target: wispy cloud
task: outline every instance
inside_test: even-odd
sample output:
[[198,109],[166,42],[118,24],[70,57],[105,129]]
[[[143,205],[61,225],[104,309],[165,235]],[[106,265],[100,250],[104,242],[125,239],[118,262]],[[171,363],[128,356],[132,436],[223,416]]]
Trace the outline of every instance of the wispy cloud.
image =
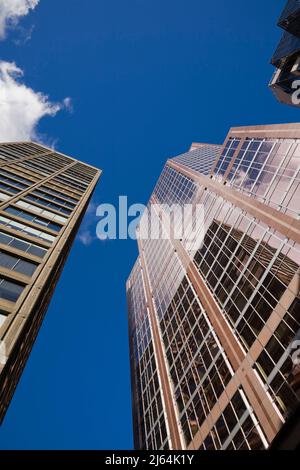
[[0,40],[5,38],[7,29],[11,27],[16,26],[20,18],[25,16],[32,10],[37,6],[40,0],[0,0]]
[[72,99],[70,97],[66,97],[63,101],[64,108],[71,113],[73,113],[74,109]]
[[16,46],[23,46],[29,42],[31,40],[33,32],[36,26],[32,25],[30,27],[24,28],[20,26],[17,27],[18,35],[13,41]]
[[87,210],[83,221],[80,228],[79,232],[77,236],[77,240],[81,242],[83,245],[88,246],[92,244],[96,239],[97,241],[95,222],[95,217],[97,206],[97,205],[93,200],[89,205],[89,206]]
[[55,116],[61,109],[70,109],[71,103],[70,98],[66,98],[62,103],[52,103],[47,95],[33,90],[22,82],[23,71],[13,63],[0,61],[0,141],[16,141],[41,140],[37,133],[37,127],[40,120],[46,116]]

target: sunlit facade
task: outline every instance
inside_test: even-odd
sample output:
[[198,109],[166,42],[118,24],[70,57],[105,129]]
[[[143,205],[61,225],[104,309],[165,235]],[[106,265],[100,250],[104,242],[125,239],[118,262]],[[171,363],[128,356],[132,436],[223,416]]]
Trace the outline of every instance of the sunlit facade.
[[[205,144],[193,144],[190,151],[167,162],[149,202],[149,208],[159,204],[200,205],[204,206],[204,233],[195,233],[191,245],[189,236],[180,238],[139,239],[139,256],[127,283],[129,317],[135,446],[140,449],[186,449],[190,450],[267,449],[300,402],[300,369],[293,357],[300,334],[300,280],[299,276],[300,254],[300,124],[231,128],[223,146],[209,146]],[[164,214],[158,213],[150,223],[164,225]],[[149,216],[145,215],[140,222],[140,234]]]
[[0,422],[4,417],[41,325],[52,295],[80,224],[100,175],[100,170],[38,144],[28,143],[0,143]]

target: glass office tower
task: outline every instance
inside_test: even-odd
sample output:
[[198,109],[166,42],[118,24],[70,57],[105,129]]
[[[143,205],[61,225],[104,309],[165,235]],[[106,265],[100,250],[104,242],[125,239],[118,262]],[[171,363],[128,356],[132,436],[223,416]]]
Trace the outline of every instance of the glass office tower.
[[[300,368],[294,355],[300,338],[300,219],[300,124],[232,128],[222,146],[193,144],[189,152],[167,162],[148,204],[151,214],[151,224],[162,226],[160,237],[146,238],[144,228],[149,222],[149,211],[142,217],[138,232],[139,255],[127,283],[131,369],[135,447],[139,449],[186,449],[190,450],[267,449],[297,408],[300,400]],[[194,239],[163,236],[166,220],[166,206],[160,204],[202,206],[204,211],[203,231],[194,233]]]
[[286,104],[300,107],[299,93],[293,100],[293,95],[299,87],[296,82],[300,79],[300,0],[289,0],[279,20],[278,25],[285,30],[285,31],[273,56],[271,62],[276,68],[275,72],[270,83],[270,87],[279,101]]
[[0,147],[0,420],[2,420],[8,407],[37,335],[69,251],[100,175],[98,169],[35,143],[2,143]]

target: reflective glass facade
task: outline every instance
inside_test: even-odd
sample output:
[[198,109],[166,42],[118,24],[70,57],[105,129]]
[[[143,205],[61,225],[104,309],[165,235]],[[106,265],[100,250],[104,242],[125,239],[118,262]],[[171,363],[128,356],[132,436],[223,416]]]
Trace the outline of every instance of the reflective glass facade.
[[160,448],[165,449],[169,449],[169,439],[164,412],[164,407],[160,384],[159,372],[156,363],[156,354],[152,338],[151,325],[149,319],[145,289],[142,270],[139,259],[132,273],[132,277],[127,290],[128,301],[132,314],[129,327],[132,370],[133,396],[134,402],[139,403],[139,410],[136,410],[135,416],[138,421],[138,426],[135,430],[135,437],[138,447],[142,448],[153,449]]
[[[205,146],[192,147],[190,165],[188,161],[188,153],[168,161],[154,190],[148,208],[154,207],[151,218],[152,225],[162,225],[159,239],[139,239],[139,259],[130,276],[127,286],[129,312],[132,371],[143,375],[145,366],[142,357],[132,351],[143,349],[144,340],[137,333],[137,317],[149,323],[147,344],[155,343],[152,368],[158,376],[163,405],[162,414],[167,431],[169,448],[194,450],[267,449],[300,402],[300,370],[293,357],[295,343],[300,337],[300,205],[299,166],[300,125],[250,127],[231,130],[224,144],[218,148],[213,161],[203,164],[207,156]],[[195,250],[189,250],[185,239],[176,239],[162,236],[167,231],[164,205],[159,211],[157,203],[202,206],[204,210],[204,232],[194,245]],[[153,438],[146,430],[143,387],[136,388],[137,378],[133,382],[133,411],[135,435],[143,435],[143,440],[135,439],[136,448],[153,448]],[[143,216],[138,233],[144,233],[143,229],[149,217]],[[149,392],[146,400],[152,400],[158,391]],[[142,293],[142,305],[138,304],[137,290]],[[166,380],[169,386],[160,386]]]
[[0,144],[0,331],[1,351],[5,350],[6,357],[0,365],[0,420],[3,419],[38,332],[54,289],[76,233],[100,174],[100,170],[35,143],[18,143]]
[[184,154],[174,158],[174,161],[182,164],[202,174],[209,175],[211,171],[213,165],[220,152],[222,147],[218,145],[212,145],[200,144],[197,149],[192,149],[188,152]]

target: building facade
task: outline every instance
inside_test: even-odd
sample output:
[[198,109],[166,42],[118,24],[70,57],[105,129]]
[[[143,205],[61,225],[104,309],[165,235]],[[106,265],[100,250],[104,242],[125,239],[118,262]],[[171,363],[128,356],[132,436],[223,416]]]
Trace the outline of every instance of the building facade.
[[97,169],[91,166],[37,144],[36,143],[0,143],[0,420],[2,421],[32,348],[66,259],[101,172]]
[[[300,306],[300,124],[232,128],[222,146],[193,144],[189,152],[167,162],[148,204],[148,210],[141,219],[138,234],[139,256],[127,282],[132,393],[135,445],[137,449],[215,450],[236,449],[267,449],[297,408],[300,400]],[[170,219],[166,217],[166,207],[174,205],[202,206],[204,215],[202,231],[183,232],[183,237],[169,236]],[[145,237],[151,218],[151,227],[160,226],[159,237]],[[172,227],[181,222],[174,218]]]
[[300,0],[289,0],[288,1],[279,19],[278,26],[284,29],[284,33],[272,58],[271,63],[277,68],[270,83],[270,87],[279,101],[282,103],[300,107],[300,92],[296,93],[300,86]]

